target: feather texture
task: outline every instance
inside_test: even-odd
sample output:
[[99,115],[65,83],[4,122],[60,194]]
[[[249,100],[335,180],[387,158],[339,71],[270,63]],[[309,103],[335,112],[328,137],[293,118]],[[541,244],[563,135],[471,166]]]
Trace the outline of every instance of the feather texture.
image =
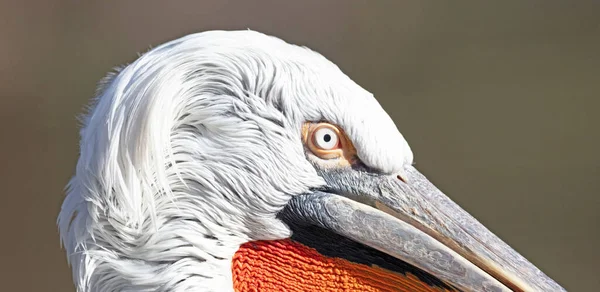
[[104,81],[81,130],[80,157],[58,220],[60,234],[73,270],[73,278],[79,292],[108,291],[232,291],[231,258],[240,245],[251,240],[269,240],[290,237],[290,229],[275,217],[292,196],[322,186],[324,182],[306,158],[300,135],[303,121],[328,120],[343,127],[353,142],[362,161],[372,168],[391,173],[412,160],[412,152],[390,119],[370,93],[359,87],[333,64],[317,53],[253,31],[211,31],[187,36],[154,48]]

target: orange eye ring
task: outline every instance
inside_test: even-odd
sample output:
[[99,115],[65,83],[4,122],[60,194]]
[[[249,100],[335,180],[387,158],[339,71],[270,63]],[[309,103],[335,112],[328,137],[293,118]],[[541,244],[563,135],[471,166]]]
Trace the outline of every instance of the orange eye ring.
[[339,164],[344,165],[350,165],[356,158],[356,151],[352,143],[343,130],[332,124],[324,122],[318,123],[311,123],[309,122],[304,124],[303,129],[303,139],[308,149],[317,157],[326,160],[339,159]]

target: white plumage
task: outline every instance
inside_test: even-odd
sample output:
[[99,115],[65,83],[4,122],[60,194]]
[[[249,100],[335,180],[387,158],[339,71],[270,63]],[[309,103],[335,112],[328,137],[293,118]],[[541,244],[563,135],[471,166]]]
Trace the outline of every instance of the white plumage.
[[274,217],[292,197],[324,184],[305,154],[300,129],[303,122],[326,120],[345,129],[364,164],[383,173],[393,173],[412,162],[412,152],[392,121],[372,96],[340,71],[336,66],[317,53],[253,31],[214,31],[187,36],[152,49],[137,60],[105,79],[81,132],[81,151],[75,175],[69,184],[67,197],[62,207],[58,223],[78,291],[232,291],[231,258],[241,244],[251,240],[287,238],[290,234],[289,228]]

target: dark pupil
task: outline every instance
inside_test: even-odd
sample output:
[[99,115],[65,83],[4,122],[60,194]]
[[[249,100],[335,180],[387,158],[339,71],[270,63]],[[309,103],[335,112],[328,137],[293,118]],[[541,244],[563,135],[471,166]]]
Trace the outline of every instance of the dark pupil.
[[331,136],[329,134],[325,134],[323,138],[325,142],[327,142],[331,141]]

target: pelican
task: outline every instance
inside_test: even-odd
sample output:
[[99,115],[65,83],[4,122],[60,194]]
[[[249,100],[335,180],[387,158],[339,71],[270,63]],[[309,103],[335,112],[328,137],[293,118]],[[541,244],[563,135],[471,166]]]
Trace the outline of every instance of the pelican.
[[414,168],[411,148],[374,96],[351,80],[338,67],[318,53],[262,33],[247,31],[209,31],[185,36],[152,49],[102,80],[88,115],[83,119],[79,159],[58,218],[58,228],[78,292],[112,291],[566,291],[447,197]]

